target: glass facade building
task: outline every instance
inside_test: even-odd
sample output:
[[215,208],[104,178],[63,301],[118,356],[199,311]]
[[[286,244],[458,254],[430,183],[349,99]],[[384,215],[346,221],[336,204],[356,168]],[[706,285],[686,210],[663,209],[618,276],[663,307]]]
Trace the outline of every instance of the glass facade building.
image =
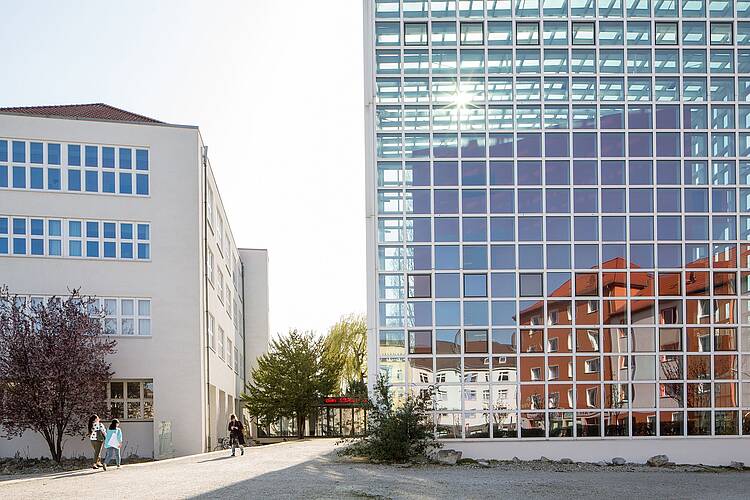
[[365,0],[365,27],[367,127],[368,264],[370,367],[387,376],[395,394],[433,394],[435,427],[439,438],[496,440],[736,437],[750,436],[750,0]]

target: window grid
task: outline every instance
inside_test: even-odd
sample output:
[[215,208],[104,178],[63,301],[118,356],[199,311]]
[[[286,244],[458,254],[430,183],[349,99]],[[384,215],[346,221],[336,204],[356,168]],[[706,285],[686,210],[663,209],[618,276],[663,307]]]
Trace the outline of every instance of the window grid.
[[19,257],[57,257],[114,260],[132,260],[149,261],[151,257],[151,236],[149,223],[87,220],[0,215],[0,255]]
[[[566,429],[577,438],[660,435],[749,435],[750,429],[750,354],[748,319],[748,206],[749,138],[750,84],[748,58],[750,2],[736,2],[736,13],[710,9],[720,2],[703,3],[703,12],[651,11],[604,12],[603,1],[589,13],[574,5],[559,12],[523,12],[499,2],[457,2],[460,13],[410,11],[411,6],[430,3],[376,1],[374,45],[378,226],[379,365],[398,391],[423,392],[432,381],[440,386],[436,399],[436,431],[440,437],[563,437]],[[551,331],[595,331],[597,339],[617,327],[603,316],[615,302],[625,311],[625,347],[620,351],[579,352],[574,337],[569,347]],[[483,355],[473,355],[462,340],[464,331],[483,330],[519,337],[533,331],[548,341],[534,355],[515,344],[508,351],[496,352],[490,339]],[[584,271],[596,275],[599,287],[612,275],[619,275],[624,298],[599,288],[594,296],[574,290],[553,299],[550,294]],[[734,336],[734,347],[691,351],[687,342],[704,329],[708,338]],[[693,358],[714,368],[729,363],[731,373],[692,378],[686,372]],[[546,182],[547,167],[557,159],[569,161],[567,182]],[[654,330],[653,349],[633,350],[631,328]],[[593,160],[594,182],[574,180],[574,161]],[[541,274],[543,293],[521,294],[522,275]],[[465,277],[485,273],[486,295],[467,293]],[[406,23],[424,24],[419,46],[403,43]],[[650,160],[651,177],[646,183],[630,177],[631,164]],[[665,295],[657,292],[659,278],[677,273],[680,290]],[[622,181],[602,180],[606,162],[623,162]],[[511,181],[493,182],[493,163],[510,162]],[[537,161],[540,180],[524,183],[516,176]],[[632,367],[646,366],[653,359],[653,378],[632,379]],[[436,172],[446,164],[454,164],[454,181],[436,182]],[[687,291],[696,274],[708,279],[705,295]],[[463,37],[477,21],[482,22],[483,45]],[[678,165],[676,181],[657,179],[661,165]],[[569,246],[567,263],[551,265],[550,251]],[[644,321],[630,310],[654,301],[652,319]],[[520,23],[538,27],[524,44],[515,38]],[[523,313],[535,305],[541,308],[541,323],[523,322]],[[444,343],[455,332],[459,351],[448,354],[438,351]],[[564,25],[565,43],[545,37],[547,25],[558,30]],[[595,35],[578,44],[572,38],[574,24]],[[495,296],[493,276],[510,272],[512,285],[502,284]],[[648,395],[653,388],[653,405],[636,404],[630,391]],[[661,332],[680,341],[681,349],[658,345]],[[623,25],[619,44],[601,37],[611,32],[615,22]],[[509,192],[509,208],[492,208],[499,191]],[[417,275],[430,295],[425,300],[411,291]],[[641,129],[638,110],[648,105],[651,125]],[[463,167],[476,162],[475,179],[462,180]],[[596,228],[594,237],[577,237],[578,217],[582,228]],[[381,41],[377,24],[392,21],[393,27]],[[608,366],[612,374],[626,371],[626,379],[604,379]],[[677,121],[659,123],[660,116],[676,111]],[[490,63],[507,50],[508,66]],[[440,295],[439,279],[450,283],[448,295]],[[569,389],[574,400],[569,408],[560,405]],[[625,399],[613,397],[620,382],[625,386]],[[527,71],[529,49],[540,54]],[[680,359],[683,374],[675,379],[672,370]],[[705,34],[696,44],[694,30],[702,25]],[[565,53],[564,67],[549,62]],[[664,200],[676,201],[676,207],[660,207]],[[704,121],[687,124],[695,112]],[[643,276],[652,288],[641,293]],[[591,146],[576,148],[577,139]],[[695,209],[695,198],[707,200]],[[681,388],[682,402],[673,407]]]
[[0,139],[0,188],[30,190],[146,196],[150,195],[150,179],[149,150],[135,147],[121,147],[102,145],[56,143],[41,141],[28,141],[9,139]]

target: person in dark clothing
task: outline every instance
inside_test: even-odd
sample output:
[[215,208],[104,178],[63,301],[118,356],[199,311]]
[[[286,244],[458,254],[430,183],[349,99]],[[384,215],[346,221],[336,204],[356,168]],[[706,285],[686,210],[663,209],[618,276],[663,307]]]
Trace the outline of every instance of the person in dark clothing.
[[231,456],[235,456],[235,451],[238,446],[241,451],[241,455],[244,455],[244,443],[245,445],[243,430],[244,432],[244,427],[240,420],[238,420],[234,414],[231,414],[228,429],[230,435],[231,451],[232,451]]

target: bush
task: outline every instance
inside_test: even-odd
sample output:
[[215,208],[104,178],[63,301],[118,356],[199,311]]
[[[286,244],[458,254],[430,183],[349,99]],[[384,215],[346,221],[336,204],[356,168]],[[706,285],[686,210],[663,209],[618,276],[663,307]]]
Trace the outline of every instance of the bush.
[[363,456],[375,461],[392,462],[403,462],[415,457],[427,455],[431,450],[443,446],[435,439],[432,422],[427,406],[429,399],[407,395],[402,405],[395,406],[384,377],[380,376],[377,381],[374,391],[374,401],[370,403],[369,408],[367,433],[353,442],[343,453],[348,455]]

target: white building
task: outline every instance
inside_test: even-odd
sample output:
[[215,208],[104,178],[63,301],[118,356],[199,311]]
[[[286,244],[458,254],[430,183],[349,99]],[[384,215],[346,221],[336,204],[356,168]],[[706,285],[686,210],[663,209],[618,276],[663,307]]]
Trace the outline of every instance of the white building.
[[[198,127],[168,124],[102,104],[80,105],[0,109],[0,283],[7,284],[11,292],[32,297],[65,294],[68,289],[79,288],[83,294],[97,296],[111,315],[105,322],[117,344],[117,352],[111,360],[115,375],[107,390],[112,413],[122,421],[126,447],[123,454],[160,457],[203,452],[216,446],[218,438],[225,437],[228,414],[240,412],[239,396],[255,357],[266,350],[268,339],[268,284],[266,251],[239,249],[234,240]],[[0,456],[25,455],[33,457],[49,453],[41,437],[27,434],[23,439],[0,440]],[[77,438],[67,438],[65,455],[90,454],[89,443]]]

